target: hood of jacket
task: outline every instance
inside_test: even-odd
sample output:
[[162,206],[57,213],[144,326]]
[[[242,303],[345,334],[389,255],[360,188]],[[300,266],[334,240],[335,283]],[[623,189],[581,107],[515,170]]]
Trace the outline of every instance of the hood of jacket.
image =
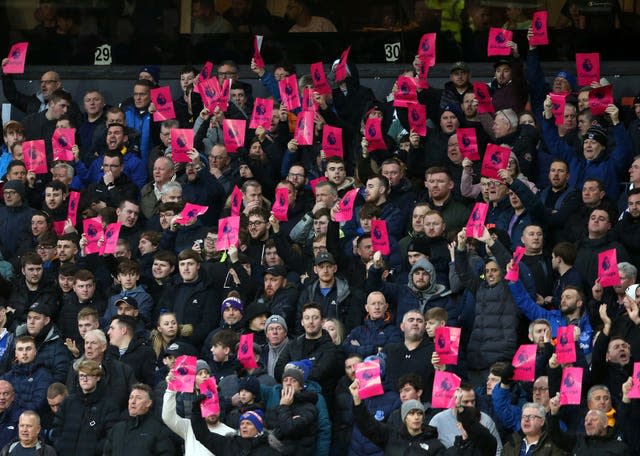
[[[422,258],[413,265],[410,271],[408,279],[408,287],[413,291],[421,294],[426,297],[429,297],[439,293],[442,293],[445,289],[444,285],[437,284],[435,267],[426,259]],[[430,275],[430,282],[428,288],[424,290],[418,290],[415,286],[413,280],[413,273],[419,269],[423,269]]]

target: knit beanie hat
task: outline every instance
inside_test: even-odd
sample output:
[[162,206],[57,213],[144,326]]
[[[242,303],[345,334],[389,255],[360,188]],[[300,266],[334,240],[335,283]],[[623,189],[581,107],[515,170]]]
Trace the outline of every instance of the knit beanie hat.
[[307,379],[311,370],[312,364],[311,360],[307,359],[302,360],[288,363],[285,367],[282,378],[291,377],[298,381],[298,382],[303,387]]
[[258,409],[254,409],[246,412],[241,415],[239,419],[239,425],[242,421],[246,420],[250,421],[255,427],[259,433],[263,432],[264,428],[264,414],[262,410]]
[[402,404],[401,409],[401,414],[402,422],[404,422],[406,417],[410,411],[415,410],[419,410],[424,413],[425,409],[423,404],[417,400],[413,399],[407,401]]
[[260,395],[260,384],[258,380],[255,376],[249,376],[240,379],[238,383],[238,390],[245,390],[253,394],[255,401]]

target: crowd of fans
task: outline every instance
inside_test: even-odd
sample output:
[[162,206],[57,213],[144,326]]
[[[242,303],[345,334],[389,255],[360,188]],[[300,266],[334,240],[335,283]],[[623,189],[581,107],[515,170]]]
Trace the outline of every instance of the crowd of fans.
[[[100,88],[86,90],[79,108],[53,69],[42,74],[38,93],[20,93],[11,74],[2,74],[3,95],[26,117],[4,123],[0,165],[3,197],[0,224],[0,454],[128,454],[137,455],[211,454],[422,455],[640,454],[640,402],[635,397],[634,361],[640,360],[640,286],[640,95],[628,106],[609,104],[602,115],[592,114],[589,92],[609,84],[605,79],[580,88],[570,70],[559,72],[547,87],[538,48],[509,42],[511,56],[494,62],[495,78],[487,84],[495,113],[480,112],[471,72],[466,62],[454,62],[444,88],[417,89],[417,102],[427,107],[426,135],[417,134],[406,107],[394,106],[397,84],[382,101],[360,82],[356,65],[348,58],[344,77],[335,61],[330,69],[331,93],[319,90],[310,74],[298,74],[299,94],[310,88],[314,114],[313,145],[302,145],[293,137],[300,109],[287,110],[277,83],[295,72],[287,63],[263,69],[252,59],[251,68],[275,103],[270,127],[247,128],[242,147],[232,150],[223,130],[227,119],[251,120],[257,100],[233,61],[220,62],[213,77],[231,83],[229,108],[208,110],[195,88],[203,77],[197,68],[184,67],[178,75],[182,92],[173,100],[176,118],[155,123],[150,91],[161,82],[158,67],[143,66],[127,100],[105,100]],[[383,393],[361,400],[356,372],[363,360],[379,363]],[[439,327],[461,328],[457,364],[444,364],[433,342]],[[522,344],[536,344],[535,381],[514,381],[513,356]],[[174,392],[175,362],[181,355],[198,357],[194,391]],[[463,380],[446,409],[431,406],[433,392],[447,386],[433,383],[438,372],[453,372]],[[583,367],[580,405],[560,405],[564,370],[570,367]],[[57,128],[76,128],[72,160],[53,160],[52,137]],[[573,326],[577,362],[560,364],[554,349],[561,327]],[[511,148],[509,162],[491,178],[481,163],[490,143]],[[615,249],[620,285],[602,286],[598,271],[599,253]],[[192,129],[195,140],[186,162],[174,160],[171,137],[175,129]],[[237,209],[240,213],[239,242],[221,251],[215,246],[229,234],[218,225]],[[48,173],[37,174],[26,165],[33,159],[25,141],[45,140]],[[203,415],[201,384],[215,376],[221,411]],[[323,128],[341,127],[343,156],[328,156],[323,149]],[[97,248],[113,247],[113,253],[94,253],[90,219],[105,228],[119,225],[117,243],[104,234]],[[462,154],[457,132],[461,127],[475,130],[480,160]],[[475,202],[489,205],[484,226],[472,236],[465,228]],[[381,122],[385,140],[374,148],[363,131],[370,118]],[[241,360],[240,335],[253,335],[256,368]],[[289,195],[285,221],[272,204],[281,188]],[[385,221],[390,253],[378,250],[378,221]],[[568,93],[559,122],[550,94]],[[187,202],[207,209],[195,218],[180,216]],[[336,222],[350,197],[356,198],[351,218]],[[402,75],[416,78],[422,65],[419,57]],[[513,260],[516,249],[523,252],[517,267]]]

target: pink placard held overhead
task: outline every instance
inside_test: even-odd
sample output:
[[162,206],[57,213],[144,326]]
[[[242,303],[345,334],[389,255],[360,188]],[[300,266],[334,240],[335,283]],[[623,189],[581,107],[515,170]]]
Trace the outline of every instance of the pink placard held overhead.
[[460,386],[461,380],[458,376],[450,372],[442,371],[436,371],[434,378],[432,392],[432,408],[448,408],[450,405],[454,396],[456,389]]
[[594,82],[599,83],[600,79],[600,53],[576,53],[576,65],[578,85],[583,86],[590,86]]
[[386,221],[378,219],[371,219],[371,233],[372,251],[380,251],[382,255],[390,255],[390,245]]
[[429,67],[434,66],[436,62],[436,33],[425,33],[421,38],[418,49],[418,55],[423,62]]
[[548,11],[537,11],[533,13],[532,22],[532,35],[529,39],[529,44],[533,46],[547,45],[549,44],[548,31]]
[[498,173],[499,169],[508,169],[508,162],[511,152],[511,148],[500,146],[493,144],[488,144],[483,159],[481,170],[481,175],[493,179],[500,180]]
[[244,146],[245,140],[246,120],[242,119],[223,119],[223,131],[224,143],[228,152],[232,153],[237,152],[238,149]]
[[563,369],[560,390],[560,405],[579,405],[581,402],[581,395],[583,372],[583,368],[579,367],[567,367]]
[[255,129],[261,126],[267,131],[271,130],[274,103],[272,99],[256,98],[254,104],[253,111],[249,127],[251,129]]
[[25,65],[28,46],[28,42],[20,42],[12,45],[12,46],[7,57],[9,62],[1,68],[4,74],[23,74]]
[[435,328],[435,334],[436,352],[438,353],[440,360],[440,364],[453,365],[457,365],[458,361],[459,347],[461,331],[461,328],[453,327],[441,327],[443,326]]
[[104,236],[102,222],[100,217],[96,217],[92,218],[83,220],[83,232],[87,240],[87,244],[85,248],[85,254],[91,254],[97,253],[100,251],[100,247],[98,244],[99,240]]
[[239,345],[237,358],[240,363],[246,369],[254,369],[258,367],[255,356],[253,348],[254,342],[254,333],[248,333],[240,335]]
[[331,94],[332,90],[326,78],[323,62],[315,62],[310,65],[311,77],[312,75],[314,90],[321,94]]
[[557,327],[557,334],[555,351],[556,353],[558,363],[562,364],[573,363],[576,361],[576,354],[574,338],[574,326],[568,325],[570,326]]
[[607,85],[599,87],[589,90],[589,106],[594,116],[600,115],[604,114],[606,109],[608,105],[613,104],[613,95],[612,91],[613,89],[612,85]]
[[111,254],[115,253],[120,231],[122,224],[117,222],[107,225],[107,226],[104,232],[104,239],[100,249],[100,255]]
[[320,176],[320,177],[313,179],[309,182],[309,183],[311,187],[312,193],[315,197],[316,188],[319,183],[328,181],[326,180],[328,179],[324,176]]
[[285,186],[276,189],[274,202],[272,206],[272,211],[275,218],[280,221],[283,222],[289,221],[287,215],[289,203],[289,186]]
[[470,238],[477,238],[481,237],[484,231],[485,220],[489,209],[488,204],[480,202],[475,203],[474,207],[470,215],[466,225],[466,236]]
[[600,280],[600,285],[604,287],[620,285],[621,283],[618,268],[616,248],[598,253],[598,277]]
[[513,256],[512,264],[512,268],[505,274],[505,280],[516,282],[519,278],[519,264],[525,252],[525,248],[521,246],[517,246],[515,250]]
[[314,113],[310,111],[303,111],[298,114],[294,136],[299,145],[313,145],[314,125]]
[[632,399],[640,399],[640,362],[634,362],[633,369],[632,383],[632,387],[629,392],[628,397]]
[[278,82],[280,94],[281,99],[287,110],[292,111],[296,109],[301,107],[301,104],[299,95],[297,79],[295,74],[286,77]]
[[176,224],[180,224],[184,225],[188,224],[198,217],[198,216],[202,215],[208,211],[209,207],[207,206],[190,203],[186,203],[179,216],[175,221]]
[[243,194],[241,190],[236,185],[233,189],[230,199],[230,216],[239,216],[241,210],[243,199]]
[[198,81],[199,83],[194,85],[193,91],[196,93],[200,93],[200,82],[204,81],[212,77],[213,67],[213,63],[207,60],[203,66],[199,74]]
[[211,377],[204,380],[200,385],[200,393],[207,397],[200,403],[201,415],[205,418],[212,415],[216,415],[220,413],[219,396],[215,377]]
[[171,136],[172,160],[176,163],[190,163],[191,159],[188,157],[187,152],[193,149],[194,139],[194,133],[193,129],[174,129],[176,128],[170,130]]
[[426,137],[428,132],[427,125],[426,106],[422,104],[418,103],[412,103],[407,106],[407,113],[409,125],[411,130],[420,136]]
[[377,360],[369,360],[355,365],[355,376],[358,381],[358,391],[359,397],[363,400],[372,397],[382,395],[384,391],[381,380],[380,365]]
[[255,35],[253,41],[253,59],[255,64],[258,68],[265,69],[265,63],[261,55],[261,48],[263,40],[263,35]]
[[167,390],[178,392],[193,393],[195,385],[197,357],[193,356],[182,355],[175,359],[173,367],[171,371],[173,378],[167,385]]
[[344,81],[348,76],[347,63],[348,57],[351,47],[350,46],[342,52],[340,59],[338,63],[335,68],[335,79],[336,83]]
[[397,89],[394,96],[393,106],[398,107],[407,107],[409,104],[418,102],[417,97],[417,82],[415,78],[404,76],[399,76],[396,82]]
[[336,127],[326,124],[323,126],[322,149],[327,159],[334,156],[343,158],[342,128]]
[[353,210],[356,198],[358,193],[358,189],[352,189],[347,192],[341,199],[338,205],[338,209],[334,215],[334,221],[339,222],[345,222],[351,220],[353,216]]
[[371,117],[367,119],[365,126],[365,137],[368,143],[368,151],[371,152],[378,150],[386,150],[387,146],[383,136],[381,123],[382,119],[380,118],[373,118]]
[[303,91],[303,95],[302,99],[301,108],[302,111],[310,111],[314,113],[318,111],[318,104],[314,100],[313,89],[305,87]]
[[535,379],[535,374],[536,352],[537,348],[536,344],[524,344],[519,347],[512,360],[512,365],[515,366],[513,380],[520,381],[533,382]]
[[487,54],[489,57],[494,56],[509,56],[511,53],[511,49],[507,43],[513,39],[513,32],[510,30],[492,27],[491,27],[489,31]]
[[53,221],[52,225],[53,229],[56,234],[56,235],[60,236],[64,234],[64,230],[66,225],[66,220],[61,220],[59,221]]
[[199,82],[199,91],[203,101],[204,106],[211,112],[213,112],[217,106],[222,112],[226,112],[228,108],[230,91],[230,87],[231,79],[225,79],[221,87],[217,78],[213,77],[203,81]]
[[475,82],[477,83],[473,83],[474,94],[478,104],[477,110],[478,114],[487,113],[492,113],[496,111],[492,103],[492,99],[489,91],[489,87],[484,83],[479,83]]
[[75,158],[72,149],[75,144],[75,128],[56,128],[52,136],[51,142],[53,153],[53,161],[61,160],[64,161],[74,161]]
[[45,145],[44,140],[34,140],[32,141],[25,141],[22,145],[23,157],[27,170],[35,173],[36,174],[44,174],[48,173]]
[[68,213],[67,218],[71,220],[72,225],[76,225],[77,220],[78,204],[79,206],[80,193],[72,190],[69,194],[68,205]]
[[550,93],[549,95],[551,99],[552,105],[552,112],[555,120],[555,124],[558,126],[564,125],[564,116],[566,104],[566,93]]
[[150,92],[151,100],[154,104],[157,110],[153,114],[153,118],[154,122],[174,119],[176,118],[170,87],[168,86],[153,88]]
[[221,251],[227,250],[230,246],[234,246],[238,244],[239,236],[240,220],[240,216],[229,216],[231,217],[221,218],[218,223],[218,237],[216,243],[216,250]]
[[458,128],[456,131],[458,142],[458,147],[463,158],[468,158],[471,160],[479,160],[480,157],[477,139],[477,134],[475,128]]

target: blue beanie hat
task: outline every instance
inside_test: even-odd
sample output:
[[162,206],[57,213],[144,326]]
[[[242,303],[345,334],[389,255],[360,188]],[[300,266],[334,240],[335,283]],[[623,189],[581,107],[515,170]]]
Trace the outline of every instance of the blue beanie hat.
[[286,377],[291,377],[298,381],[301,386],[303,386],[308,378],[312,367],[312,361],[309,359],[303,359],[303,360],[287,363],[282,376],[283,380]]
[[145,65],[147,66],[143,66],[140,70],[139,73],[145,72],[150,74],[154,80],[156,85],[159,85],[160,79],[160,71],[158,67],[154,65]]
[[242,421],[246,420],[250,421],[255,427],[259,433],[263,432],[264,428],[264,412],[260,409],[255,409],[246,412],[241,415],[239,419],[239,425]]
[[574,89],[576,85],[576,77],[572,74],[566,71],[561,71],[557,73],[555,77],[557,78],[558,77],[563,78],[567,80],[572,89]]

